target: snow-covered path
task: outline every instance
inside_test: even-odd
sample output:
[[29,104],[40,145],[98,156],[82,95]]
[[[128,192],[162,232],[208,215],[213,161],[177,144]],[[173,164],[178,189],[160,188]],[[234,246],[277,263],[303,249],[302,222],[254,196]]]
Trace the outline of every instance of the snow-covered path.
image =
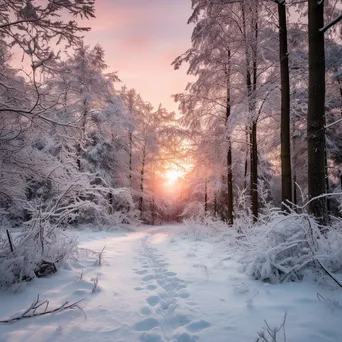
[[[0,294],[0,319],[11,316],[29,306],[39,293],[41,299],[48,299],[52,308],[66,301],[74,301],[85,298],[82,306],[87,318],[78,310],[63,312],[53,316],[49,315],[20,321],[13,325],[0,325],[0,342],[110,341],[123,342],[137,341],[160,342],[164,341],[185,342],[198,341],[211,342],[244,342],[256,340],[257,332],[262,330],[265,318],[272,327],[281,323],[287,311],[287,342],[342,342],[342,296],[341,291],[325,290],[308,280],[301,283],[290,283],[279,285],[266,284],[248,279],[239,269],[236,257],[227,244],[222,241],[196,239],[179,234],[183,226],[164,226],[157,228],[147,228],[133,233],[80,233],[80,246],[99,251],[106,245],[102,266],[97,265],[94,257],[85,255],[78,260],[70,262],[53,277],[33,281],[19,294]],[[99,281],[96,291],[91,293],[97,276]],[[316,298],[318,292],[325,300]]]

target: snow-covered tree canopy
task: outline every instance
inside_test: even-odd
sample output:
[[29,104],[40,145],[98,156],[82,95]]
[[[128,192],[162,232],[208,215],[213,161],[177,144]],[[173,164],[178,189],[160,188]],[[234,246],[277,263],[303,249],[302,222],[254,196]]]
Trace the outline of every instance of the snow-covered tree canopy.
[[[65,42],[66,46],[70,46],[80,41],[81,35],[79,34],[89,31],[90,27],[84,27],[79,25],[76,18],[90,18],[95,16],[94,12],[95,0],[0,0],[0,35],[5,39],[9,46],[18,45],[26,54],[33,55],[41,59],[47,58],[51,52],[51,45]],[[61,16],[65,17],[70,16],[70,20],[64,20]]]

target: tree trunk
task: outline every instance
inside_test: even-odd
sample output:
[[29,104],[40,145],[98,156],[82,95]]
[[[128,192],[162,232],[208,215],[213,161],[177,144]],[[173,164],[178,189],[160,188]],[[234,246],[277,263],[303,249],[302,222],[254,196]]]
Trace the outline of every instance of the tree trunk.
[[[243,35],[245,46],[245,53],[246,75],[246,82],[247,92],[248,102],[249,100],[251,86],[250,67],[250,62],[247,38],[247,29],[246,18],[245,3],[241,2],[242,23]],[[245,134],[246,142],[246,155],[244,169],[244,189],[247,189],[247,185],[248,165],[248,159],[250,148],[249,134],[250,126],[249,118],[248,117],[245,129],[246,130]]]
[[[286,8],[285,3],[278,3],[279,31],[280,61],[281,85],[281,172],[282,194],[282,202],[287,204],[288,207],[292,201],[292,186],[291,163],[291,153],[290,130],[290,93],[289,70],[288,56],[287,35]],[[286,206],[282,206],[284,210],[288,210]]]
[[257,73],[257,59],[258,37],[258,0],[255,0],[254,3],[249,3],[249,9],[251,17],[250,29],[253,34],[252,37],[254,41],[249,41],[247,31],[246,8],[246,3],[241,3],[243,34],[245,44],[246,82],[249,115],[248,132],[250,140],[250,191],[253,220],[256,223],[258,216],[258,169],[257,146],[257,119],[255,116],[256,103]]
[[208,189],[207,178],[205,178],[205,187],[204,191],[205,189],[204,198],[204,206],[205,216],[207,216],[208,206]]
[[215,191],[214,194],[214,209],[213,207],[214,211],[214,216],[217,217],[218,215],[218,202],[217,204],[218,196],[217,191]]
[[87,122],[88,112],[88,101],[85,99],[83,102],[83,104],[85,108],[83,113],[82,114],[82,136],[79,143],[78,143],[76,148],[77,160],[77,166],[79,171],[82,171],[81,168],[82,147],[81,146],[82,142],[85,137],[86,133]]
[[[324,1],[308,0],[308,24],[309,46],[309,97],[307,119],[308,157],[308,191],[309,199],[322,195],[326,192],[325,169],[325,74],[325,65],[324,34],[318,30],[324,26]],[[327,220],[327,202],[325,197],[314,200],[309,203],[309,212],[315,216],[321,224],[325,224]]]
[[251,151],[250,155],[251,161],[251,166],[250,181],[251,191],[252,209],[253,221],[256,222],[258,217],[258,167],[257,132],[257,121],[253,121],[251,129],[250,137],[251,143]]
[[247,189],[247,184],[248,168],[249,150],[250,150],[249,133],[248,135],[249,129],[249,128],[246,124],[245,131],[246,149],[245,161],[244,166],[244,189]]
[[132,188],[132,164],[133,156],[132,158],[133,150],[133,135],[131,131],[129,131],[129,176],[130,188]]
[[[326,193],[330,193],[330,185],[329,181],[328,166],[328,160],[327,151],[325,148],[325,173],[326,189]],[[327,210],[328,216],[327,214],[327,220],[329,219],[328,215],[330,214],[331,214],[331,205],[329,197],[328,196],[326,200],[327,202]]]
[[153,194],[152,203],[152,224],[154,227],[155,223],[155,217],[156,215],[155,210],[156,212],[155,208],[156,210],[155,205],[155,199]]
[[250,179],[253,221],[256,222],[258,218],[259,201],[258,196],[258,160],[257,137],[257,125],[258,117],[255,117],[256,105],[257,74],[257,60],[258,38],[259,29],[258,26],[258,0],[255,0],[255,9],[251,8],[252,14],[252,18],[251,29],[253,30],[253,34],[254,40],[251,45],[252,53],[252,76],[249,72],[249,84],[247,84],[249,89],[249,109],[252,122],[251,123],[250,141],[251,145],[250,158],[250,168],[251,166]]
[[140,190],[141,192],[139,202],[140,218],[143,219],[144,201],[144,175],[145,171],[146,153],[146,147],[145,144],[143,148],[142,163],[141,170],[140,175],[141,173],[140,186]]
[[225,71],[227,82],[227,95],[226,112],[227,144],[227,202],[227,221],[229,225],[233,225],[233,185],[232,162],[232,148],[231,139],[228,133],[228,124],[229,118],[231,114],[231,94],[230,90],[231,84],[230,85],[231,73],[231,53],[229,48],[228,50],[228,63]]
[[113,193],[111,192],[109,192],[108,197],[109,206],[109,210],[108,211],[110,215],[113,213]]
[[297,146],[296,122],[294,118],[292,121],[292,166],[293,182],[292,186],[293,192],[293,204],[295,205],[294,209],[297,213],[298,209],[297,206],[298,202],[298,198],[297,179],[297,157],[296,144]]

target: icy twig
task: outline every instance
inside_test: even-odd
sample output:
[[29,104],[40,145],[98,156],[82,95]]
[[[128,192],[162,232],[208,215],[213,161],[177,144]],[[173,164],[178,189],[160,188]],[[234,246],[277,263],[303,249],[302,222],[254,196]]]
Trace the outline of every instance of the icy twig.
[[97,277],[93,279],[94,285],[92,291],[92,293],[95,293],[98,285],[99,279],[98,275]]
[[[20,320],[50,314],[57,313],[70,309],[78,309],[85,315],[84,311],[83,310],[78,304],[84,300],[84,298],[76,302],[71,303],[67,302],[64,303],[60,306],[54,309],[48,310],[49,305],[49,301],[48,300],[42,301],[40,301],[39,296],[38,294],[36,301],[35,301],[21,314],[15,317],[5,320],[1,320],[0,323],[14,323]],[[36,312],[40,307],[44,306],[45,305],[44,311],[38,312],[39,313]]]
[[[287,313],[285,313],[284,318],[282,324],[278,327],[271,328],[266,320],[264,320],[265,324],[266,324],[266,328],[263,329],[266,331],[258,332],[258,336],[259,336],[256,342],[277,342],[277,336],[279,332],[283,329],[283,341],[286,342],[286,332],[285,327],[287,315]],[[264,333],[267,332],[268,336]]]
[[106,247],[106,245],[105,245],[100,253],[99,252],[98,263],[101,267],[102,265],[103,257],[103,253]]
[[315,259],[315,260],[323,270],[337,285],[342,288],[342,284],[326,269],[318,259]]

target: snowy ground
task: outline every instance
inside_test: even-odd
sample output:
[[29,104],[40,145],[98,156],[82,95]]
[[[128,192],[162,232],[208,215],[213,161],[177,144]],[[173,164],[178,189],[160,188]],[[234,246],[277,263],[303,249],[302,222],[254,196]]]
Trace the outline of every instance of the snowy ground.
[[[79,238],[81,247],[99,251],[106,245],[103,266],[98,266],[93,256],[85,256],[78,261],[71,261],[53,277],[44,279],[34,279],[20,294],[0,293],[0,320],[13,316],[29,306],[39,293],[41,299],[49,299],[51,308],[67,301],[76,301],[85,297],[82,307],[87,317],[79,310],[75,310],[23,320],[11,325],[0,324],[0,342],[104,341],[127,342],[141,341],[156,342],[166,341],[189,342],[193,341],[214,342],[242,342],[255,341],[258,333],[265,326],[264,319],[273,327],[280,324],[287,311],[286,334],[288,342],[342,342],[342,291],[319,287],[308,279],[300,283],[291,283],[272,285],[250,280],[239,269],[238,256],[222,241],[196,239],[178,233],[185,227],[179,226],[163,226],[130,233],[81,232]],[[96,292],[92,294],[93,284],[97,276],[99,280]]]

